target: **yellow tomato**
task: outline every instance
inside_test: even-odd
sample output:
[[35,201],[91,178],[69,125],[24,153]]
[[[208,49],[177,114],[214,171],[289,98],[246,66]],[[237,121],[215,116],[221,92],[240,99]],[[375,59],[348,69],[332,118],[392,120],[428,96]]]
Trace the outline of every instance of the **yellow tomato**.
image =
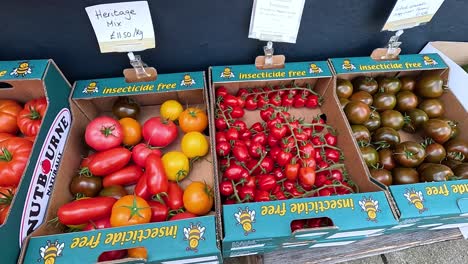
[[138,121],[132,118],[127,117],[119,120],[119,122],[121,125],[123,129],[123,144],[129,146],[133,146],[137,144],[141,141],[142,134],[141,130],[141,126]]
[[183,136],[181,143],[181,148],[183,153],[189,158],[201,157],[205,156],[208,152],[209,148],[209,144],[207,139],[206,138],[202,133],[198,132],[189,132]]
[[203,132],[206,128],[208,124],[208,118],[204,110],[197,108],[188,108],[180,114],[179,119],[179,125],[180,127],[185,133],[194,131]]
[[184,179],[189,173],[190,167],[189,160],[185,154],[181,152],[176,151],[168,152],[162,156],[162,160],[166,175],[169,180],[178,182]]
[[161,115],[164,119],[168,119],[173,121],[178,119],[180,115],[183,111],[183,107],[178,101],[174,100],[169,100],[164,102],[161,106],[160,111]]

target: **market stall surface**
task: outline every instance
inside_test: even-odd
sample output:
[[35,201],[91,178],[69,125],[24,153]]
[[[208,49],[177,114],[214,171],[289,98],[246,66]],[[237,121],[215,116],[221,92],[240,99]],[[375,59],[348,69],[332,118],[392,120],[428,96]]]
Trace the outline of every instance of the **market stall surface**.
[[381,236],[378,238],[370,238],[345,247],[338,247],[320,248],[305,250],[299,250],[281,251],[269,253],[262,256],[253,256],[241,258],[226,259],[225,263],[232,264],[255,264],[286,263],[291,264],[298,263],[334,263],[357,264],[385,264],[428,263],[449,264],[468,263],[468,241],[464,240],[458,229],[446,229],[448,230],[431,231],[424,231]]

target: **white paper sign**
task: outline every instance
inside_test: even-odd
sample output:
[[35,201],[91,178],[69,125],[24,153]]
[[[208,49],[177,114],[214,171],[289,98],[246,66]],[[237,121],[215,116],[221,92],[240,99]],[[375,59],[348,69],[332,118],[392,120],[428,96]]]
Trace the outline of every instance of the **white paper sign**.
[[140,51],[155,47],[155,43],[154,30],[147,0],[135,2],[126,2],[107,4],[96,5],[85,8],[94,30],[102,53],[113,52],[119,52]]
[[254,0],[249,33],[249,38],[253,38],[265,41],[296,43],[297,36],[303,11],[305,0]]
[[402,29],[406,29],[421,25],[426,23],[430,21],[434,15],[438,10],[444,1],[445,0],[398,0],[393,9],[384,26],[382,30],[395,31]]

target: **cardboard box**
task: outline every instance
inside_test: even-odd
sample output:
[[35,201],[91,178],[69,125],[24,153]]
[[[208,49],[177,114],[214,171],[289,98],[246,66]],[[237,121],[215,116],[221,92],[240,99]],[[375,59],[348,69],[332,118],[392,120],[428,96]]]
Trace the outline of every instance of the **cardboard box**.
[[458,99],[465,109],[466,112],[468,109],[468,89],[466,89],[466,85],[468,82],[468,73],[459,65],[468,65],[468,42],[454,42],[437,41],[433,42],[430,42],[421,50],[420,54],[427,53],[438,53],[446,63],[450,69],[448,80],[448,85],[453,93]]
[[[468,180],[459,180],[461,181],[431,182],[402,185],[393,185],[387,188],[392,197],[391,203],[399,213],[399,225],[387,230],[389,232],[394,232],[427,229],[440,225],[462,222],[468,222],[467,214],[468,190]],[[339,58],[329,59],[337,78],[350,80],[358,76],[403,76],[408,75],[417,76],[423,72],[430,72],[441,75],[446,81],[450,73],[447,66],[438,54],[416,54],[414,55],[400,55],[399,60],[383,61],[376,61],[369,57]],[[446,107],[445,117],[459,122],[460,131],[467,131],[468,123],[462,121],[467,118],[467,113],[451,90],[447,90],[440,98]],[[399,130],[401,142],[412,140],[422,142],[421,134],[412,134]],[[414,200],[408,201],[411,193],[420,198],[421,202]],[[463,139],[468,140],[468,136],[465,132],[459,134]],[[368,170],[365,166],[365,173],[373,180]],[[357,147],[357,143],[354,139],[351,143]],[[365,164],[360,155],[360,164]],[[351,128],[347,122],[349,134]]]
[[[62,250],[52,257],[56,263],[95,263],[101,253],[106,251],[139,247],[145,247],[148,252],[148,259],[145,263],[194,263],[210,261],[216,263],[222,261],[217,244],[214,212],[209,215],[190,219],[104,229],[83,232],[63,233],[61,227],[45,224],[32,234],[28,242],[27,247],[22,253],[22,262],[27,263],[34,263],[44,258],[40,255],[41,248],[46,248],[50,245],[61,247]],[[52,197],[53,201],[47,213],[47,221],[56,217],[56,212],[61,205],[70,202],[73,198],[68,190],[70,182],[80,165],[80,158],[88,154],[89,149],[84,141],[84,134],[86,126],[91,120],[100,115],[112,115],[111,108],[118,96],[127,96],[137,101],[142,108],[138,119],[142,124],[151,117],[159,115],[160,104],[167,100],[172,99],[178,100],[183,106],[195,106],[206,109],[207,98],[204,72],[191,72],[175,74],[160,74],[155,81],[128,83],[122,78],[99,79],[76,82],[71,99],[71,109],[74,120],[63,158],[63,161]],[[214,175],[210,153],[204,158],[195,162],[187,179],[181,182],[183,189],[192,181],[204,181],[213,187]],[[183,233],[194,228],[203,229],[199,238],[194,241]],[[180,130],[178,139],[162,151],[180,150],[180,142],[183,136]],[[130,263],[136,260],[126,259],[118,262],[126,262]]]
[[[365,173],[364,166],[359,161],[358,150],[351,143],[353,138],[347,131],[346,121],[343,119],[337,98],[333,95],[334,87],[334,79],[325,61],[315,62],[286,63],[283,69],[258,70],[254,65],[218,66],[210,68],[210,79],[211,109],[215,109],[215,89],[221,86],[226,87],[231,94],[236,94],[239,88],[244,88],[287,85],[293,83],[300,85],[312,85],[317,93],[324,97],[323,104],[320,109],[293,108],[289,110],[291,116],[302,117],[309,121],[318,114],[325,113],[327,118],[327,123],[335,128],[338,133],[338,145],[344,152],[346,168],[353,182],[357,184],[363,193],[351,194],[338,196],[318,197],[265,202],[255,202],[221,206],[217,209],[218,217],[222,217],[223,226],[218,227],[222,237],[222,248],[224,257],[258,254],[283,248],[311,247],[320,242],[332,241],[337,236],[343,243],[360,239],[371,233],[378,232],[397,224],[384,192],[376,185],[369,180]],[[291,234],[290,224],[293,220],[314,218],[329,217],[333,222],[335,226],[298,230]],[[378,210],[375,218],[360,206],[359,202],[370,198],[374,204],[378,204]],[[260,119],[259,110],[254,111],[247,111],[243,119],[249,126]],[[236,214],[249,214],[248,226],[241,224],[236,218]],[[218,160],[215,154],[214,158],[217,175],[216,179],[219,183],[221,175],[218,166]],[[215,129],[212,125],[210,134],[215,134]],[[214,123],[214,115],[212,111],[210,119]]]
[[41,225],[47,208],[50,196],[57,174],[57,169],[63,157],[63,150],[71,124],[71,116],[67,99],[71,91],[70,85],[52,60],[27,60],[23,61],[8,61],[0,62],[0,99],[12,99],[22,103],[45,96],[48,103],[46,114],[43,118],[41,127],[36,139],[26,168],[11,205],[10,212],[4,224],[0,226],[0,254],[4,263],[15,263],[18,257],[23,239]]

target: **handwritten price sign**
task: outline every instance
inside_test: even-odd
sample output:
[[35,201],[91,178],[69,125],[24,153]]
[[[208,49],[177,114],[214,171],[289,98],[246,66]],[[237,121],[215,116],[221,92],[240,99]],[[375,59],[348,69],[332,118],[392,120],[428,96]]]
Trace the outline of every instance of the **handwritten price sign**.
[[421,25],[426,23],[430,21],[445,0],[398,0],[393,9],[382,30],[395,31],[402,29],[406,29]]
[[121,52],[140,51],[155,47],[155,39],[153,26],[148,4],[146,1],[137,1],[135,2],[126,2],[91,6],[86,8],[86,10],[94,30],[102,53],[113,52]]

